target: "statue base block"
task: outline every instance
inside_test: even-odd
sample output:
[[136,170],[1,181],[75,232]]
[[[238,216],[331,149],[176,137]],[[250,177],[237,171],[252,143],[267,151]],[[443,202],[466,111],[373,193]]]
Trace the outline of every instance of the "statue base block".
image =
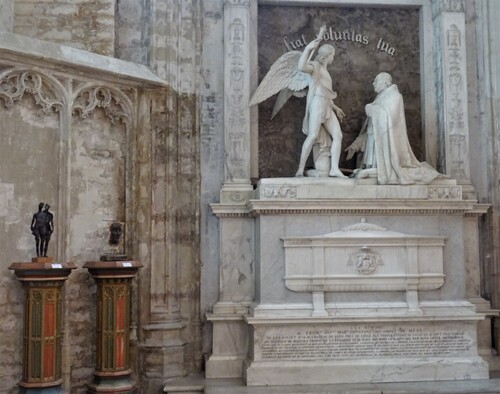
[[33,263],[53,263],[54,261],[55,260],[51,257],[35,257],[31,259],[32,264]]
[[100,261],[104,262],[115,261],[127,261],[128,259],[127,255],[123,254],[104,254],[100,256]]
[[298,178],[264,178],[259,181],[256,192],[256,198],[260,200],[275,200],[279,199],[292,200],[319,199],[343,199],[347,200],[358,199],[368,199],[372,200],[389,199],[443,200],[451,200],[458,201],[462,200],[462,187],[453,179],[436,179],[428,185],[421,185],[417,184],[404,186],[396,185],[377,185],[376,179],[369,178],[365,179],[344,179],[328,177],[302,177]]

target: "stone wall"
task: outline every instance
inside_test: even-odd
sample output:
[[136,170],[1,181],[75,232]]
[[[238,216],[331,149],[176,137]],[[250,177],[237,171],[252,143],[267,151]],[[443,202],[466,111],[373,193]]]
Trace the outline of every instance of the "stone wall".
[[14,10],[13,8],[14,4],[14,0],[0,0],[0,30],[12,32],[13,26],[13,16]]
[[[491,301],[492,307],[496,309],[500,308],[500,202],[498,179],[500,168],[499,155],[500,145],[500,58],[498,49],[500,45],[498,38],[499,27],[497,21],[500,14],[500,4],[493,0],[471,3],[466,2],[466,9],[470,17],[471,32],[470,36],[477,54],[477,64],[471,63],[471,71],[474,76],[473,95],[470,99],[469,105],[477,108],[478,117],[474,119],[475,139],[471,155],[474,159],[471,170],[480,200],[491,204],[491,208],[481,223],[481,268],[483,296]],[[497,316],[494,326],[494,342],[498,353],[500,349],[500,321]],[[500,370],[500,361],[496,367]],[[481,21],[474,25],[473,21]]]
[[74,0],[70,1],[36,0],[14,0],[14,33],[30,37],[66,45],[104,55],[114,56],[115,32],[115,0]]
[[[11,392],[20,378],[22,357],[23,310],[23,298],[24,292],[20,284],[7,269],[12,261],[28,261],[35,254],[34,241],[29,228],[33,212],[37,212],[38,202],[43,201],[51,203],[57,199],[57,189],[53,186],[57,184],[57,162],[45,158],[50,157],[57,157],[57,140],[58,118],[55,112],[45,116],[39,107],[35,105],[33,97],[27,96],[14,107],[5,110],[4,103],[0,100],[1,111],[0,118],[3,126],[0,141],[2,164],[0,168],[0,230],[3,235],[0,240],[3,257],[3,268],[0,273],[0,328],[3,333],[0,337],[0,352],[2,356],[0,363],[0,377],[3,381],[0,391]],[[49,246],[49,253],[53,254],[55,249],[53,241]]]
[[115,56],[122,59],[144,64],[148,64],[150,55],[150,39],[151,17],[151,7],[148,6],[150,2],[146,0],[119,0],[116,5],[116,15],[115,22],[116,26],[115,47],[116,49]]

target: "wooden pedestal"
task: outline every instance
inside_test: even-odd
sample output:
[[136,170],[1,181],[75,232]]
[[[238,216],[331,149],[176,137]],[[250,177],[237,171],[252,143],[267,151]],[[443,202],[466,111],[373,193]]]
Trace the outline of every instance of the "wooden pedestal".
[[130,352],[129,347],[130,327],[131,281],[142,264],[136,261],[98,261],[94,262],[87,262],[83,267],[88,269],[98,286],[97,310],[97,344],[96,367],[94,374],[94,381],[88,385],[88,393],[135,393],[135,385],[130,378],[132,371],[130,367]]
[[62,291],[64,282],[76,266],[72,263],[14,263],[8,268],[14,271],[25,290],[24,326],[23,367],[22,379],[18,384],[21,388],[21,393],[58,393],[62,382],[62,374],[61,370],[62,352],[63,302]]

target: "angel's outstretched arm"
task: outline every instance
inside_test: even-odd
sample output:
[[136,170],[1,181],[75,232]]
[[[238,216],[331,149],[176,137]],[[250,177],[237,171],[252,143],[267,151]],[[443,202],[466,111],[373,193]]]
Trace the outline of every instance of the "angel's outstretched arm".
[[319,37],[309,43],[305,48],[302,53],[298,63],[298,69],[303,72],[310,74],[314,71],[313,67],[309,62],[310,57],[312,52],[317,49],[319,45],[322,40],[323,39]]

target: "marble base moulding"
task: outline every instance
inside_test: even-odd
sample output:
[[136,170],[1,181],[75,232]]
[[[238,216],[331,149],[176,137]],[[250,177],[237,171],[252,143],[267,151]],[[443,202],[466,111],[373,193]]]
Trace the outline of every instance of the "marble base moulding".
[[243,368],[248,352],[249,327],[243,316],[248,314],[248,307],[246,313],[234,314],[227,314],[215,313],[207,315],[207,320],[213,324],[213,347],[212,354],[206,359],[205,374],[206,378],[222,378],[241,377],[243,373]]

